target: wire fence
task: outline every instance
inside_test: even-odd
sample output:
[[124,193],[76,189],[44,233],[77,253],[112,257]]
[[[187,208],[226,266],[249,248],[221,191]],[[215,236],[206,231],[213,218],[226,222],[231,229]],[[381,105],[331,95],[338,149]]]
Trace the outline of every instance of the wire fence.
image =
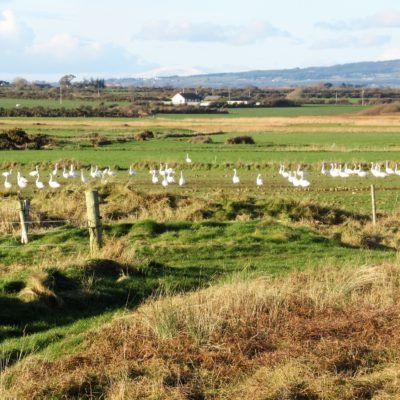
[[[87,220],[80,218],[41,218],[30,209],[30,203],[29,199],[14,201],[14,207],[9,204],[3,205],[0,210],[0,235],[12,235],[13,239],[7,238],[0,245],[0,250],[17,249],[28,243],[30,235],[37,239],[34,235],[41,233],[43,229],[47,231],[48,229],[66,226],[72,226],[80,229],[88,227],[90,240],[89,242],[91,255],[96,248],[100,248],[102,244],[100,216],[99,208],[98,193],[92,190],[86,193],[87,197],[86,201],[87,215]],[[29,248],[48,249],[53,249],[57,248],[65,250],[69,248],[76,249],[77,244],[71,243],[35,243],[35,239],[33,243],[29,243]],[[19,244],[18,237],[21,232],[21,239]],[[32,218],[29,217],[32,212]]]

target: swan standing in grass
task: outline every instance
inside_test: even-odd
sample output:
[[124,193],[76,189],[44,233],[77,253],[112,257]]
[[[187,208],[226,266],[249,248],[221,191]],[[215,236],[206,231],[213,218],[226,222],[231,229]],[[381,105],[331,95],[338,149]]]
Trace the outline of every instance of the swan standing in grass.
[[167,175],[165,174],[162,181],[162,185],[163,187],[167,187],[169,183],[167,177]]
[[180,175],[179,182],[179,186],[184,186],[186,183],[186,181],[183,175],[183,171],[182,170]]
[[173,173],[174,172],[168,171],[166,175],[165,175],[168,182],[169,183],[175,183],[175,179],[173,175]]
[[325,166],[325,162],[323,162],[321,168],[321,174],[322,174],[326,176],[330,175],[329,171],[327,170]]
[[59,182],[55,181],[53,181],[53,176],[54,175],[50,174],[49,185],[52,188],[59,188],[61,186]]
[[62,174],[64,178],[64,179],[68,179],[70,177],[69,173],[64,165],[63,169],[63,173]]
[[55,165],[53,171],[51,172],[53,176],[56,176],[58,172],[58,163],[55,163]]
[[259,187],[263,185],[263,180],[261,176],[261,174],[258,174],[258,175],[256,179],[256,185]]
[[192,161],[189,157],[189,155],[187,152],[185,160],[187,164],[188,163],[192,163]]
[[81,169],[81,181],[82,183],[86,183],[88,182],[88,178],[84,176],[83,169]]
[[12,185],[9,181],[8,183],[8,175],[5,176],[4,186],[6,190],[7,190],[11,189]]
[[44,187],[44,183],[38,179],[40,179],[40,178],[39,174],[36,179],[35,184],[38,189],[43,189]]
[[395,173],[395,171],[390,167],[389,166],[389,161],[386,161],[385,170],[386,174],[391,175]]
[[130,165],[129,170],[128,172],[129,176],[136,176],[137,174],[137,173],[132,167],[132,165]]
[[157,175],[157,171],[156,170],[152,170],[152,182],[153,184],[157,184],[159,181],[159,179]]
[[238,175],[237,176],[237,171],[238,170],[234,169],[234,175],[232,179],[233,184],[238,184],[240,183],[240,179]]
[[39,176],[39,173],[38,166],[36,165],[34,170],[30,171],[29,174],[31,177],[35,177]]
[[363,178],[367,176],[369,174],[366,171],[362,170],[361,166],[359,163],[357,167],[355,170],[355,171],[358,176]]
[[22,190],[22,188],[26,188],[26,187],[28,183],[27,179],[22,176],[18,170],[17,177],[17,184]]
[[73,178],[77,178],[79,175],[75,170],[74,166],[72,163],[70,166],[70,171],[68,172],[69,176],[69,177]]
[[117,174],[117,172],[112,170],[111,167],[108,167],[107,170],[107,175],[111,177],[115,177]]

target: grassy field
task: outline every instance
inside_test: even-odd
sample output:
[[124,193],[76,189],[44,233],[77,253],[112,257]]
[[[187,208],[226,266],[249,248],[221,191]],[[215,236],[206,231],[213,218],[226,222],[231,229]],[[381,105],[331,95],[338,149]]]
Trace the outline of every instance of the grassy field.
[[[396,116],[364,117],[357,115],[334,115],[332,106],[305,114],[301,107],[295,115],[276,114],[287,110],[233,110],[238,113],[227,116],[161,116],[139,119],[1,119],[0,126],[4,130],[19,126],[32,135],[43,133],[55,140],[46,150],[9,150],[0,152],[2,171],[12,168],[11,189],[0,188],[0,398],[85,398],[132,399],[254,398],[258,386],[264,399],[371,399],[365,393],[398,395],[393,385],[397,377],[398,352],[396,343],[398,294],[399,204],[400,176],[333,178],[320,174],[321,162],[361,163],[366,171],[372,162],[400,164],[400,121]],[[69,168],[71,162],[87,176],[90,166],[111,167],[118,175],[85,183],[58,175],[60,190],[37,190],[31,181],[25,190],[16,189],[16,170],[25,175],[37,164],[45,183],[56,162]],[[88,187],[99,190],[105,244],[92,260],[89,256],[84,192]],[[188,184],[163,186],[151,184],[149,168],[158,168],[161,162],[184,172]],[[30,243],[20,245],[16,199],[31,198]],[[304,168],[311,185],[307,188],[295,188],[277,173],[281,162],[289,169]],[[226,145],[228,137],[249,134],[256,140],[254,145]],[[378,224],[371,224],[370,184],[376,185]],[[133,135],[146,129],[153,131],[156,137],[146,141],[133,140]],[[193,143],[196,132],[211,133],[212,144]],[[91,142],[94,132],[108,139],[110,143],[97,147]],[[233,167],[238,169],[240,185],[232,185]],[[257,188],[254,181],[258,173],[264,178],[264,187]],[[132,163],[138,176],[128,176],[127,170]],[[186,152],[193,162],[185,163]]]
[[[354,113],[358,112],[367,108],[368,107],[357,105],[304,105],[300,107],[259,108],[229,108],[227,117],[234,118],[249,118],[272,117],[283,117],[306,116],[331,115]],[[218,115],[209,115],[205,114],[201,115],[197,114],[166,114],[167,118],[181,119],[194,118],[218,118]]]
[[105,105],[117,104],[120,105],[127,105],[131,102],[114,102],[99,100],[73,100],[65,99],[60,103],[60,99],[32,99],[10,98],[0,98],[0,107],[5,108],[15,108],[18,103],[20,107],[25,107],[29,108],[36,107],[55,108],[59,108],[63,107],[69,109],[76,108],[82,106],[98,107],[101,103]]

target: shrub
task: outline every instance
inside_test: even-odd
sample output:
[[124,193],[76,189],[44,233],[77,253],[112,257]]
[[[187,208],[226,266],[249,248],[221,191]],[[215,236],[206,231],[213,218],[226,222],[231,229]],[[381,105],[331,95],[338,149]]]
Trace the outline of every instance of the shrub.
[[105,137],[104,136],[100,136],[98,133],[94,133],[90,136],[90,140],[93,146],[97,147],[98,146],[102,146],[111,144],[111,141]]
[[194,143],[209,144],[213,143],[213,141],[211,137],[209,136],[194,136],[196,137],[192,137],[189,141],[189,143]]
[[146,130],[145,131],[139,132],[134,134],[133,136],[136,141],[146,141],[146,140],[154,138],[154,134],[152,131]]
[[229,138],[226,140],[226,144],[255,144],[255,142],[253,138],[249,136],[239,136],[235,137]]

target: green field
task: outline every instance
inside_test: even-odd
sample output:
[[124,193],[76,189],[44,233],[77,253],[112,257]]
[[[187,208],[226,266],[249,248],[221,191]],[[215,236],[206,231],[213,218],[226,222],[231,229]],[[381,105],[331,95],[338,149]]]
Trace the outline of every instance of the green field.
[[59,99],[32,99],[10,98],[0,98],[0,107],[5,108],[15,108],[18,103],[20,108],[24,107],[31,108],[35,107],[54,108],[59,108],[63,107],[68,109],[77,108],[81,106],[87,106],[96,107],[101,104],[108,105],[114,104],[119,105],[127,105],[131,103],[122,101],[115,102],[99,100],[86,100],[76,99],[78,100],[63,99],[61,103]]
[[[304,105],[300,107],[290,107],[268,108],[231,108],[227,109],[229,117],[234,118],[247,117],[251,118],[268,117],[292,117],[299,116],[330,115],[354,113],[360,112],[368,107],[357,105]],[[164,117],[177,119],[196,118],[218,118],[220,115],[194,114],[168,114]]]
[[[64,398],[52,386],[40,388],[42,370],[28,367],[24,362],[65,363],[69,371],[71,357],[80,357],[95,333],[105,328],[107,323],[124,317],[150,298],[196,290],[229,280],[233,276],[282,278],[295,271],[318,270],[328,267],[338,270],[398,263],[399,236],[400,176],[393,174],[384,178],[365,177],[334,178],[321,175],[321,163],[360,164],[368,172],[371,162],[378,162],[384,170],[387,159],[393,169],[400,161],[400,123],[393,117],[372,118],[343,113],[357,110],[356,106],[312,106],[292,109],[237,109],[228,116],[169,115],[134,119],[45,118],[41,119],[7,118],[0,120],[1,130],[20,127],[30,135],[47,134],[52,140],[45,150],[0,150],[1,172],[12,168],[11,189],[0,189],[0,397],[18,383],[22,371],[36,371],[35,386],[40,393],[37,398]],[[101,197],[100,209],[105,246],[90,258],[84,191],[90,188],[96,189]],[[79,178],[62,178],[62,167],[69,168],[71,164],[88,178],[91,166],[110,167],[117,175],[82,183]],[[182,170],[187,182],[185,186],[152,184],[149,169],[159,169],[161,164],[174,167],[176,182]],[[16,200],[31,199],[29,243],[21,246]],[[280,163],[292,171],[302,168],[311,184],[306,188],[295,187],[278,173]],[[88,379],[97,391],[92,396],[92,385],[83,398],[108,398],[99,388],[108,386],[97,381],[100,372],[94,370]],[[370,184],[375,184],[378,219],[376,226],[371,223]],[[251,145],[226,144],[228,138],[249,134],[256,143]],[[60,169],[55,178],[62,186],[54,190],[47,187],[48,176],[57,161]],[[45,190],[36,189],[33,179],[27,174],[38,165]],[[28,188],[19,189],[16,184],[16,171],[29,178]],[[135,140],[135,133],[150,129],[155,137],[144,141]],[[70,386],[67,398],[80,398],[81,388],[65,381]],[[200,138],[197,132],[210,134],[212,143],[192,143]],[[100,146],[93,142],[94,133],[109,141]],[[240,184],[234,186],[232,179],[234,167],[240,177]],[[257,174],[262,174],[264,185],[258,188],[255,183]],[[129,379],[136,382],[138,371],[128,370]],[[130,164],[138,171],[136,176],[127,175]],[[329,294],[336,307],[334,294],[342,289],[334,287]],[[122,361],[116,369],[119,375],[125,366]],[[207,345],[207,354],[219,352]],[[193,162],[185,162],[187,152]],[[346,282],[348,293],[353,282]],[[154,355],[149,348],[146,358]]]

